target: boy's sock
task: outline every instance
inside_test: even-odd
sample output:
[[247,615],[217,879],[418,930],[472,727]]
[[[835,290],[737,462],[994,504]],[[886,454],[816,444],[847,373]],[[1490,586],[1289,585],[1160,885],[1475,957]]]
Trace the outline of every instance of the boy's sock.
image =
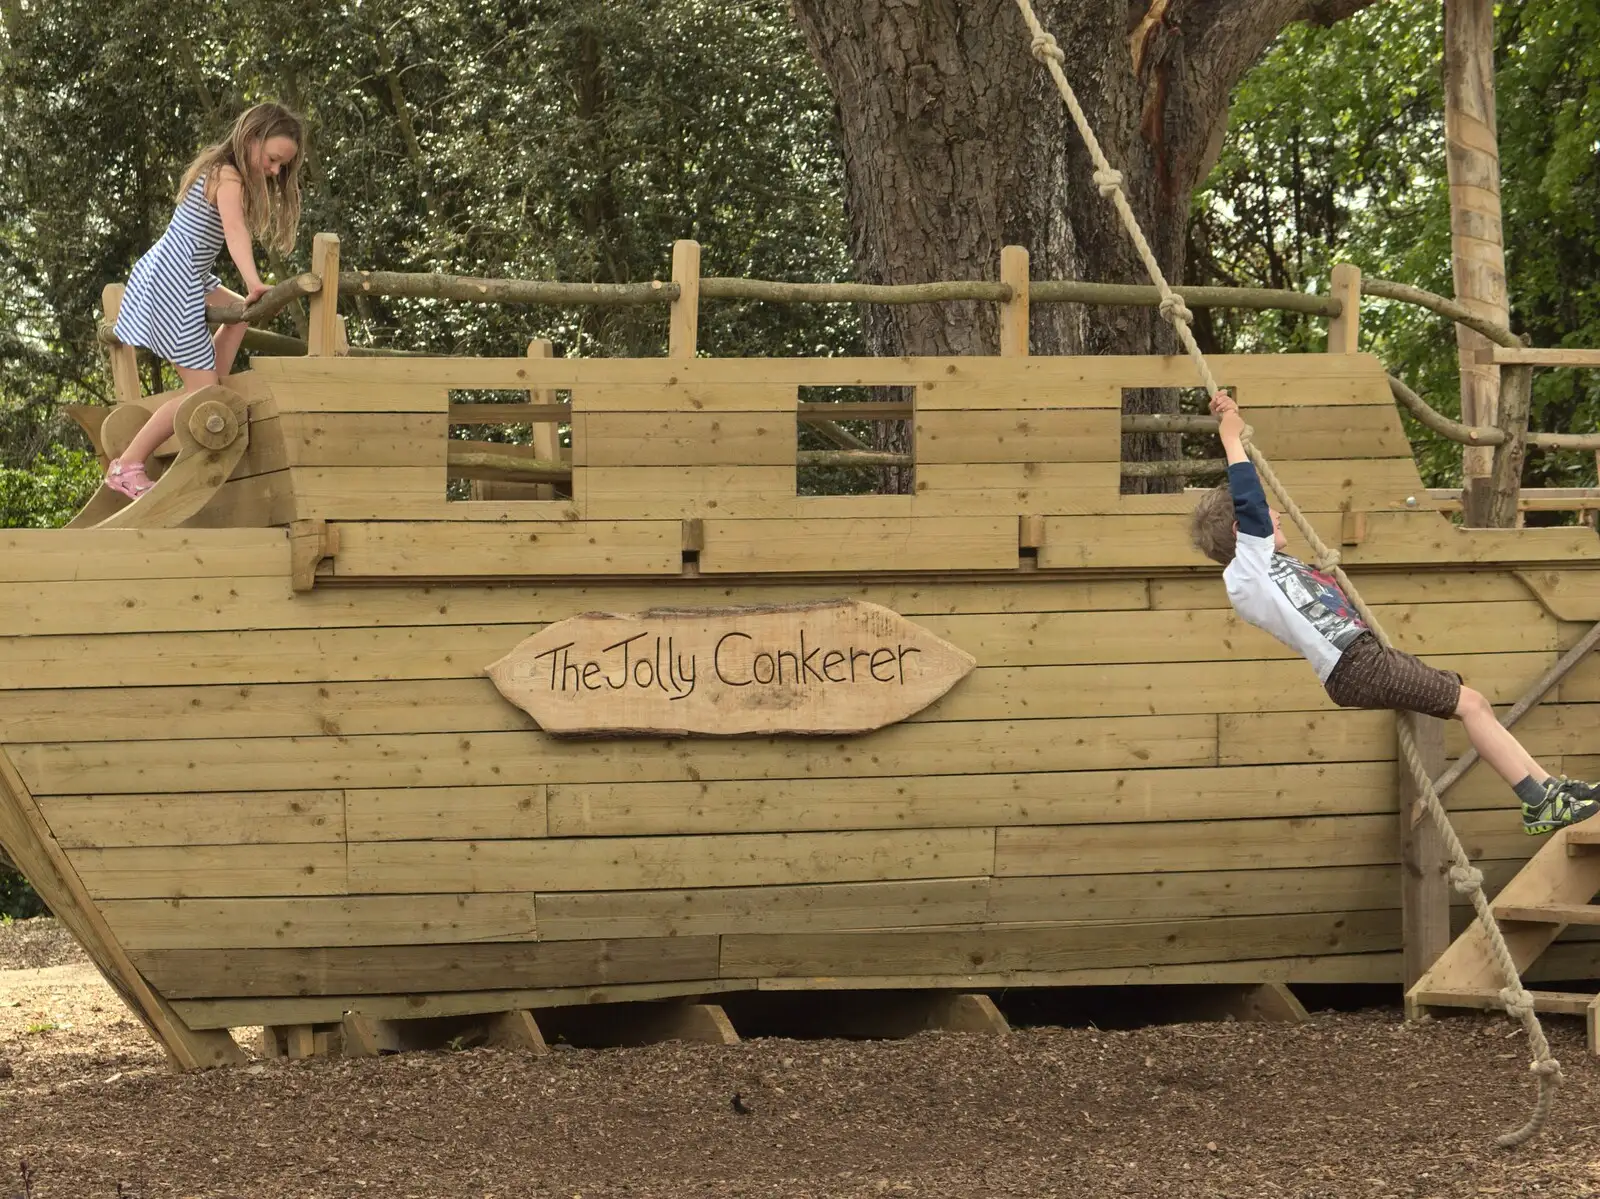
[[1531,808],[1540,804],[1546,797],[1546,782],[1537,781],[1530,775],[1514,785],[1514,791],[1524,805]]

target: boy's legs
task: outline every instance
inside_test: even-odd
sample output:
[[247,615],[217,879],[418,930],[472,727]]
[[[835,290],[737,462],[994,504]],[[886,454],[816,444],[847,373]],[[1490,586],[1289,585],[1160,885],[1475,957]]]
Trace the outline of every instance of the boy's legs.
[[1512,787],[1531,776],[1539,784],[1551,777],[1528,752],[1508,729],[1501,725],[1491,705],[1482,694],[1463,685],[1454,717],[1462,722],[1470,742],[1481,758]]

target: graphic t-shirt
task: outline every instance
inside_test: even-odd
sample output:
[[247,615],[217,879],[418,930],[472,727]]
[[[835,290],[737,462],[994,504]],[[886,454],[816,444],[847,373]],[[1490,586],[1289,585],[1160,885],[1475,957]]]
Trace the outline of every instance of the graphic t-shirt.
[[1277,552],[1270,514],[1253,466],[1249,462],[1230,465],[1228,473],[1238,527],[1235,557],[1223,574],[1230,601],[1243,619],[1267,632],[1309,659],[1321,681],[1325,681],[1346,648],[1367,628],[1332,576],[1289,555]]

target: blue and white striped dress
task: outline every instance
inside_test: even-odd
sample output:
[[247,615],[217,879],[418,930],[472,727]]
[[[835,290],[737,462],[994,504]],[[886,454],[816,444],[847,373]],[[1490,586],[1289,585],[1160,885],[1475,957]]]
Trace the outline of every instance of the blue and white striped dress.
[[212,268],[226,239],[217,207],[206,199],[204,175],[193,184],[175,210],[170,224],[155,245],[136,262],[128,282],[114,330],[119,341],[147,348],[180,367],[199,370],[215,370],[215,352],[206,321],[205,300],[207,292],[222,285]]

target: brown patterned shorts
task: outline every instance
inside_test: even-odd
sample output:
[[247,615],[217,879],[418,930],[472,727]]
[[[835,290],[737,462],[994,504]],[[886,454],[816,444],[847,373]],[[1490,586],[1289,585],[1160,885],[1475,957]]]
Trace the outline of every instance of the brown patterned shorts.
[[1462,682],[1460,675],[1429,666],[1411,655],[1381,645],[1372,633],[1366,631],[1348,646],[1323,685],[1331,699],[1342,707],[1406,710],[1440,718],[1452,718],[1458,704]]

